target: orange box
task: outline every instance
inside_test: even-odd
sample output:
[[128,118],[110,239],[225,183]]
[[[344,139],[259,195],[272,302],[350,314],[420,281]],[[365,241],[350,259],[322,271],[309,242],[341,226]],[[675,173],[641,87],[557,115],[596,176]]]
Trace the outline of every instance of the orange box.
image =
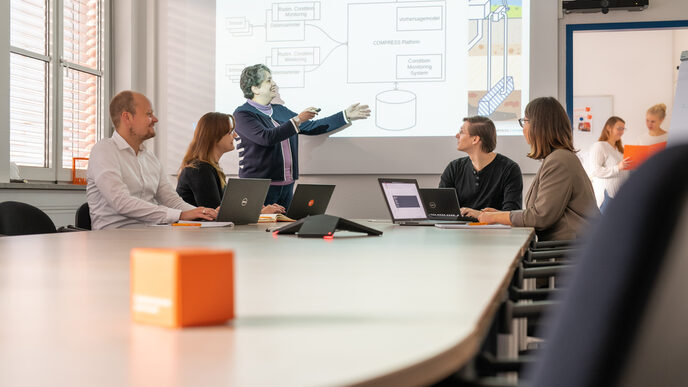
[[131,307],[132,319],[136,322],[175,328],[187,326],[221,324],[234,317],[234,253],[230,250],[218,250],[198,248],[194,249],[172,249],[136,248],[131,250],[130,260],[131,272]]
[[87,185],[87,178],[86,173],[87,175],[88,162],[89,158],[79,157],[72,157],[72,184],[83,185]]

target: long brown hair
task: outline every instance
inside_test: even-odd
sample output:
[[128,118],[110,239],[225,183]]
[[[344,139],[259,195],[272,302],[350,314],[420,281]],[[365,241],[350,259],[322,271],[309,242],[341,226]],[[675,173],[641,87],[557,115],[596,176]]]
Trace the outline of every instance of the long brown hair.
[[235,126],[235,121],[233,115],[217,112],[209,112],[201,117],[196,126],[193,137],[181,164],[180,171],[187,167],[198,168],[200,162],[206,162],[215,168],[221,180],[221,187],[224,187],[226,183],[226,176],[220,167],[214,160],[213,153],[216,145],[223,137],[234,130]]
[[[608,141],[610,137],[611,129],[618,123],[616,122],[621,122],[625,124],[624,120],[617,116],[611,116],[606,122],[604,126],[598,141]],[[624,151],[623,145],[621,139],[618,139],[614,145],[620,153],[623,153]]]
[[531,150],[527,157],[539,160],[545,158],[556,149],[564,149],[575,152],[573,145],[571,124],[564,108],[554,97],[541,97],[533,100],[525,107],[525,115],[528,119],[530,124],[530,129],[527,134],[531,145]]

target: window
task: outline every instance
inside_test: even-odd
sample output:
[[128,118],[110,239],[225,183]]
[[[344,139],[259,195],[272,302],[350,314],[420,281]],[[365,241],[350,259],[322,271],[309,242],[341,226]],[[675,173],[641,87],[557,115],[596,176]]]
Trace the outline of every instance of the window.
[[105,12],[108,0],[10,0],[10,161],[19,164],[23,176],[39,180],[69,180],[73,157],[88,157],[95,142],[102,136],[105,127],[104,114],[106,90],[105,53]]

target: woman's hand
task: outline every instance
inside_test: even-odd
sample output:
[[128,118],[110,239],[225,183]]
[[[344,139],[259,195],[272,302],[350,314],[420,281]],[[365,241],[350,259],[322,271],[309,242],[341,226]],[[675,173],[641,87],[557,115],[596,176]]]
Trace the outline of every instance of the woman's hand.
[[275,204],[268,205],[263,207],[261,211],[261,213],[266,214],[284,213],[285,212],[285,208],[284,207],[280,205],[275,203]]
[[478,218],[481,212],[481,211],[466,207],[463,207],[459,209],[462,216],[468,216],[476,218]]
[[370,116],[371,112],[368,105],[360,105],[360,103],[356,103],[346,108],[345,113],[347,118],[351,121],[368,118]]
[[627,157],[625,158],[617,164],[619,170],[624,170],[629,168],[631,163],[631,158],[629,157]]
[[202,207],[198,207],[187,211],[183,211],[180,215],[180,220],[192,220],[199,219],[211,221],[215,220],[217,216],[217,210],[209,208]]
[[481,211],[478,217],[479,222],[489,224],[493,224],[495,223],[507,225],[511,225],[510,215],[510,211]]

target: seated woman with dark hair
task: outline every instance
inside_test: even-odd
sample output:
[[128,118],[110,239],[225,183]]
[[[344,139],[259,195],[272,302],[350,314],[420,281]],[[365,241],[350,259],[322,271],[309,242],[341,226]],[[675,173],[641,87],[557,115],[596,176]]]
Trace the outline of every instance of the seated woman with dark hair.
[[575,239],[585,230],[590,218],[599,214],[592,185],[580,161],[574,152],[571,126],[565,110],[557,100],[551,97],[542,97],[532,101],[526,106],[525,117],[519,120],[522,127],[524,136],[531,149],[528,157],[543,161],[528,192],[523,210],[505,211],[484,211],[479,217],[480,222],[505,224],[520,227],[534,227],[540,240],[560,240]]
[[[204,114],[198,122],[191,142],[183,159],[176,190],[183,200],[191,205],[216,208],[220,205],[226,184],[226,177],[218,162],[224,153],[235,150],[234,141],[236,135],[234,131],[235,123],[232,115],[218,112],[211,112]],[[282,206],[273,204],[263,207],[262,213],[281,213],[285,210]]]

